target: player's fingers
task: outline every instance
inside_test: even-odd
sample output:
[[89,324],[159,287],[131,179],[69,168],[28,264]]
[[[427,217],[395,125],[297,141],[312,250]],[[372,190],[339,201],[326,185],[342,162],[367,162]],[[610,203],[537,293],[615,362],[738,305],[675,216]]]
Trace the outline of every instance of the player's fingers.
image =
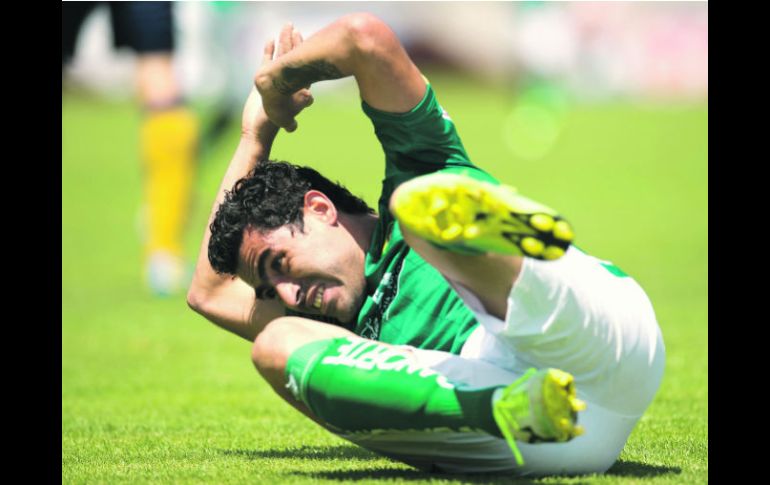
[[264,65],[272,61],[275,48],[275,41],[271,39],[271,40],[266,43],[263,52],[263,65]]
[[307,97],[303,97],[295,101],[294,107],[297,113],[302,111],[306,108],[312,105],[314,101],[313,95],[308,95]]
[[296,101],[296,105],[299,110],[303,109],[311,105],[314,101],[312,94],[309,89],[303,89],[299,91],[295,94]]
[[292,49],[292,40],[293,24],[289,21],[282,29],[279,36],[278,50],[277,55],[279,56],[283,55],[288,52]]

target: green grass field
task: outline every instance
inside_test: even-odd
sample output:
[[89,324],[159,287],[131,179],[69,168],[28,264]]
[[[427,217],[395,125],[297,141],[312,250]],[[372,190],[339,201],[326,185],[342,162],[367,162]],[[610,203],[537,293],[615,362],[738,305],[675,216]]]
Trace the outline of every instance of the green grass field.
[[[62,103],[62,483],[294,483],[360,481],[367,483],[470,483],[510,481],[504,477],[428,475],[356,447],[320,429],[277,398],[254,370],[249,358],[250,344],[215,327],[188,309],[183,296],[162,301],[148,296],[142,286],[138,217],[141,176],[136,138],[140,114],[130,102],[110,102],[66,94]],[[441,102],[455,121],[472,160],[527,194],[561,210],[576,226],[578,245],[594,255],[611,260],[642,283],[654,303],[667,346],[666,374],[656,399],[631,436],[617,464],[604,476],[538,479],[542,483],[707,483],[708,476],[708,343],[707,106],[635,106],[619,103],[571,107],[554,150],[537,162],[518,159],[507,150],[501,128],[516,99],[511,92],[447,76],[431,77]],[[301,116],[297,133],[279,135],[272,156],[314,166],[375,204],[384,163],[370,124],[360,110],[354,88],[348,83],[339,90],[317,89],[316,104]],[[215,190],[238,140],[236,126],[220,143],[206,151],[201,163],[187,249],[194,256]]]

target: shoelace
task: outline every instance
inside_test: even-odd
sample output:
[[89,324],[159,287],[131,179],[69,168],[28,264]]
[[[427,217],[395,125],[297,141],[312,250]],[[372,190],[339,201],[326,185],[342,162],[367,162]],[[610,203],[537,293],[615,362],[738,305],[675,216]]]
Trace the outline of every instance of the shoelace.
[[505,389],[503,394],[499,400],[493,405],[493,415],[497,423],[502,423],[505,425],[499,426],[501,431],[513,453],[518,465],[523,466],[524,462],[523,458],[515,442],[512,430],[519,430],[520,426],[513,416],[517,416],[524,415],[530,412],[529,399],[529,394],[526,392],[516,392],[522,384],[530,378],[533,374],[538,371],[534,368],[530,368],[526,373]]

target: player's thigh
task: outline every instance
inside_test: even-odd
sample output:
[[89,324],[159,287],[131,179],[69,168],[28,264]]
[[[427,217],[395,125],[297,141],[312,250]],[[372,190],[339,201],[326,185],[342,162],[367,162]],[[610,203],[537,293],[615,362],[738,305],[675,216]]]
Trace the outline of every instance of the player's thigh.
[[511,293],[505,329],[499,334],[522,362],[542,364],[560,368],[574,374],[578,388],[590,394],[590,398],[608,408],[629,415],[641,415],[652,399],[661,381],[665,354],[662,338],[650,300],[636,281],[608,263],[588,255],[571,247],[566,256],[555,262],[528,261]]
[[456,286],[456,290],[476,316],[481,326],[466,342],[462,351],[463,356],[484,359],[520,374],[530,367],[556,367],[574,375],[578,392],[581,397],[627,415],[641,415],[649,404],[661,381],[665,352],[661,336],[650,301],[635,281],[607,264],[571,247],[561,260],[544,262],[526,259],[518,278],[509,295],[506,319],[500,319],[488,314],[467,288]]

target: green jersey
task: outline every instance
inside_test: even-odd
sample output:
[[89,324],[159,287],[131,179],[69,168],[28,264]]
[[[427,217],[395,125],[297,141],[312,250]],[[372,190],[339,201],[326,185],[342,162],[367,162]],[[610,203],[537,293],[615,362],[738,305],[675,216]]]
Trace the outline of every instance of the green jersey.
[[406,245],[398,223],[391,214],[388,207],[390,196],[398,185],[416,176],[438,171],[461,172],[473,177],[497,183],[494,179],[471,163],[451,119],[438,103],[432,88],[428,83],[424,99],[408,113],[398,114],[382,112],[362,102],[362,109],[371,120],[385,154],[386,165],[382,191],[378,204],[379,220],[365,259],[366,299],[359,313],[354,332],[363,337],[393,344],[407,344],[415,347],[459,353],[465,341],[478,324],[474,316],[440,273]]

